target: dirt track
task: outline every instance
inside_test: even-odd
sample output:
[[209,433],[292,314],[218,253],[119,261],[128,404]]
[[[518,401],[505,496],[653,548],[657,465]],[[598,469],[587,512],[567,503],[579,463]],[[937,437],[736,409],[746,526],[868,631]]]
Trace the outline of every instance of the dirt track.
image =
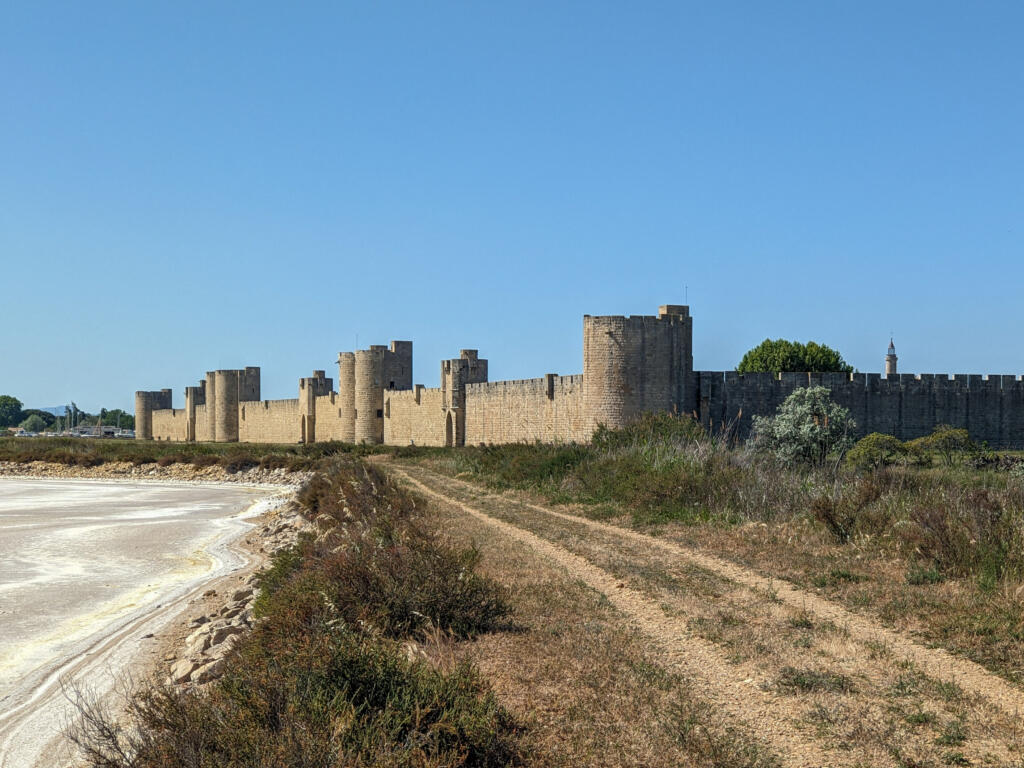
[[976,764],[1020,765],[1024,691],[971,662],[931,648],[834,603],[706,553],[691,550],[651,536],[576,516],[509,494],[497,494],[418,466],[384,463],[388,470],[431,500],[487,523],[501,536],[512,538],[605,596],[636,630],[643,633],[728,721],[768,742],[787,766]]

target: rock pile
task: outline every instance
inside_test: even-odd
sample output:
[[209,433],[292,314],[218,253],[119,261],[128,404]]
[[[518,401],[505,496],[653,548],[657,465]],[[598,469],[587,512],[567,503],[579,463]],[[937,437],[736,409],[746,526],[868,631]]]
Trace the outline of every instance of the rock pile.
[[190,683],[202,684],[215,680],[223,670],[226,657],[236,647],[242,635],[252,627],[252,604],[255,598],[255,574],[247,578],[247,586],[237,590],[231,596],[229,602],[215,614],[200,616],[192,621],[193,631],[186,639],[186,647],[182,657],[173,663],[170,672],[170,681],[177,685]]
[[[223,671],[230,654],[253,625],[253,605],[258,593],[258,575],[254,573],[247,576],[218,609],[194,618],[190,626],[192,632],[184,639],[184,647],[179,655],[168,656],[165,661],[172,662],[168,681],[173,685],[184,686],[204,685],[218,678]],[[299,535],[313,527],[298,513],[297,506],[293,503],[281,509],[275,518],[265,523],[246,538],[246,543],[253,549],[270,556],[295,543]],[[204,600],[218,597],[217,592],[211,589],[202,595]]]

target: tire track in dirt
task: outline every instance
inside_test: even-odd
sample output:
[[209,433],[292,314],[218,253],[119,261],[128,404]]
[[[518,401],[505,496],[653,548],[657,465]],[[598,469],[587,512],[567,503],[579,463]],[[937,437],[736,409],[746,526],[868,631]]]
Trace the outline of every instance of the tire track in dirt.
[[1016,717],[1024,714],[1024,691],[972,661],[956,656],[943,649],[927,647],[913,639],[881,625],[868,617],[851,612],[842,606],[780,580],[775,580],[715,556],[695,551],[650,535],[556,510],[530,502],[487,492],[479,486],[461,480],[435,475],[439,480],[458,484],[476,493],[483,493],[496,499],[517,504],[540,513],[651,546],[681,558],[690,563],[757,592],[772,594],[784,604],[844,627],[855,641],[864,645],[884,645],[892,655],[914,663],[924,674],[941,681],[954,683],[969,693],[983,698],[1009,715]]
[[484,522],[565,568],[570,574],[605,596],[614,607],[627,617],[663,651],[672,664],[691,679],[696,690],[730,718],[761,738],[779,755],[783,765],[795,768],[816,768],[857,765],[857,758],[848,752],[825,750],[810,732],[806,734],[797,726],[803,716],[803,708],[786,698],[761,689],[757,681],[735,666],[725,661],[714,644],[692,633],[685,621],[668,616],[657,602],[626,586],[619,579],[577,555],[530,532],[488,514],[438,491],[393,465],[388,465],[388,470],[429,498],[438,500]]

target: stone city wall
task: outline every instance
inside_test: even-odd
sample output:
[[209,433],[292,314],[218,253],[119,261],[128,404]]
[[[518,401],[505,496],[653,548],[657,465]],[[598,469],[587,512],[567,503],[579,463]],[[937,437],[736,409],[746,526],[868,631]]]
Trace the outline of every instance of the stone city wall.
[[698,403],[697,414],[705,427],[717,432],[730,428],[740,440],[750,437],[753,415],[771,415],[792,391],[800,387],[824,386],[831,390],[832,399],[849,410],[857,423],[857,437],[873,432],[887,433],[904,440],[927,435],[940,423],[967,429],[973,440],[986,442],[993,448],[1024,448],[1024,381],[1014,376],[903,374],[886,378],[876,373],[863,374],[765,373],[741,375],[735,372],[701,372],[694,375]]
[[345,422],[342,417],[338,393],[333,392],[315,397],[314,407],[315,411],[315,436],[317,442],[334,441],[344,441],[346,433]]
[[466,384],[465,405],[465,443],[469,445],[492,443],[531,442],[535,441],[552,442],[588,441],[591,433],[589,421],[583,407],[583,375],[563,376],[549,374],[543,378]]
[[[692,370],[692,318],[686,305],[662,305],[657,316],[583,316],[583,374],[488,383],[488,362],[473,349],[461,350],[459,357],[441,361],[440,389],[412,385],[412,342],[401,341],[338,354],[338,393],[323,370],[299,381],[299,399],[260,401],[260,369],[255,367],[208,372],[199,385],[186,388],[186,409],[174,411],[169,389],[136,392],[136,431],[138,439],[296,443],[333,440],[400,445],[451,445],[543,441],[587,441],[597,424],[618,428],[647,410],[694,414],[708,429],[748,438],[754,415],[771,415],[795,388],[818,385],[831,389],[833,399],[851,411],[859,436],[876,431],[910,439],[930,433],[939,423],[967,429],[972,438],[996,448],[1024,448],[1024,381],[1014,376],[871,374],[741,374]],[[895,367],[892,349],[885,361]]]
[[184,441],[187,437],[187,412],[183,409],[164,409],[153,411],[152,416],[152,429],[155,440]]
[[384,443],[391,445],[445,446],[445,428],[443,407],[443,394],[441,388],[426,388],[418,384],[413,390],[384,391]]
[[299,399],[269,400],[246,402],[241,405],[239,417],[239,441],[258,443],[296,443],[302,441],[302,432],[303,420]]

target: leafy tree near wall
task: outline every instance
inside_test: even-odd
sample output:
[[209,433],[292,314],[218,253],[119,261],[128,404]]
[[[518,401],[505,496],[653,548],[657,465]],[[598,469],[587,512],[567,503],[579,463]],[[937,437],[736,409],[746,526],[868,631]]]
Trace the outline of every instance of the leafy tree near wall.
[[843,455],[854,443],[855,423],[848,410],[832,401],[829,389],[821,386],[795,389],[779,407],[774,417],[754,416],[754,448],[770,453],[785,464],[822,466],[830,455]]
[[807,344],[781,339],[773,340],[765,339],[762,343],[745,354],[737,368],[738,373],[773,372],[852,372],[853,368],[845,362],[839,352],[825,345],[810,340]]
[[0,428],[17,425],[23,419],[22,414],[22,403],[15,397],[8,395],[0,395]]

